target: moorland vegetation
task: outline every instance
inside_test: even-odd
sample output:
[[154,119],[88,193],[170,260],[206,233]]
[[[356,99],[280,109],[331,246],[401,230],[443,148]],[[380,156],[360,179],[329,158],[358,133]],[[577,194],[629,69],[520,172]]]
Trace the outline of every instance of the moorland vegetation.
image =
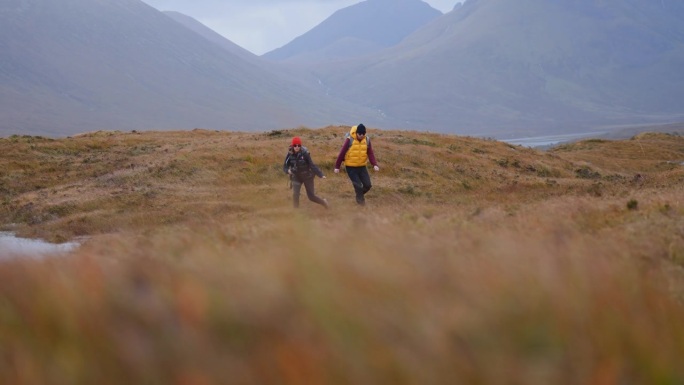
[[[331,172],[347,126],[249,133],[200,130],[172,132],[94,132],[61,139],[16,135],[0,139],[0,229],[57,242],[78,239],[84,244],[70,256],[37,260],[21,258],[0,261],[0,384],[456,384],[684,384],[684,328],[684,138],[676,134],[644,133],[625,140],[584,140],[543,151],[485,139],[419,132],[369,130],[382,171],[372,174],[374,186],[363,209],[356,206],[347,176]],[[292,209],[287,180],[281,169],[289,139],[299,135],[328,178],[316,181],[317,192],[332,203],[328,211],[303,199],[299,210]]]

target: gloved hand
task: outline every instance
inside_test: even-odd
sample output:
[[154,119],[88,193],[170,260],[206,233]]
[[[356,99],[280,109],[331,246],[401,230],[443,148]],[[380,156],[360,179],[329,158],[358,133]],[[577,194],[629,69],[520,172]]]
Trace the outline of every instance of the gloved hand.
[[334,173],[336,173],[336,174],[340,172],[340,169],[336,168],[335,170],[334,168]]
[[379,166],[376,165],[375,164],[374,169],[376,172],[380,170]]

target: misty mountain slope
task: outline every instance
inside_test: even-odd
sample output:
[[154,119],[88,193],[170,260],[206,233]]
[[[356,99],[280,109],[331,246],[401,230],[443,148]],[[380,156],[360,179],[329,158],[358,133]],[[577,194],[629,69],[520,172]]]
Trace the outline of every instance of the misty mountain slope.
[[[231,53],[236,55],[253,65],[264,71],[269,72],[278,77],[285,77],[288,82],[299,83],[305,87],[310,87],[313,85],[317,92],[320,91],[317,78],[313,77],[310,72],[295,66],[285,66],[262,58],[252,53],[229,40],[195,19],[191,17],[178,12],[169,11],[162,12],[184,26]],[[352,108],[360,108],[356,106]]]
[[460,7],[420,29],[397,45],[363,60],[341,62],[318,68],[318,73],[332,94],[360,101],[383,111],[390,117],[404,121],[407,127],[433,129],[450,132],[500,135],[512,131],[578,130],[603,125],[677,119],[684,116],[684,30],[680,21],[684,15],[683,4],[672,1],[657,2],[642,0],[618,1],[562,1],[527,0],[512,2],[504,0],[470,0]]
[[325,60],[362,55],[395,45],[412,32],[440,16],[441,12],[433,8],[421,0],[367,0],[338,11],[309,31],[282,47],[264,54],[263,57],[274,60],[287,60],[293,62],[299,62],[315,60]]
[[173,11],[163,11],[163,13],[194,32],[215,43],[230,52],[246,60],[252,60],[258,56],[243,48],[224,37],[195,19],[182,13]]
[[325,125],[331,122],[352,121],[374,114],[349,103],[337,101],[322,94],[316,86],[263,69],[182,26],[167,16],[137,0],[65,0],[58,2],[50,0],[21,0],[0,7],[0,100],[3,119],[0,123],[0,134],[27,133],[62,135],[101,129],[165,129],[202,127],[220,129],[261,130],[298,125]]

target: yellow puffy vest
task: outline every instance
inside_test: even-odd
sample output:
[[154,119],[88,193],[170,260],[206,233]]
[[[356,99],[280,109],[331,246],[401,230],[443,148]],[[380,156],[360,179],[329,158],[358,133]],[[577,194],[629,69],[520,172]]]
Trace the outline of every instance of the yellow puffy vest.
[[357,126],[353,126],[350,132],[350,139],[351,143],[349,148],[345,156],[345,166],[356,167],[366,166],[368,160],[367,151],[367,137],[364,136],[363,141],[358,141],[356,138],[356,132]]

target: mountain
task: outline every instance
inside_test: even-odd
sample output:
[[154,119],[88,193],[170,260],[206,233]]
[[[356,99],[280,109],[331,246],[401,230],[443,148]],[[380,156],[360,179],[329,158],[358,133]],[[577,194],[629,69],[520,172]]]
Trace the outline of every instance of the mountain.
[[[306,35],[309,40],[320,34],[321,47],[284,59],[294,66],[257,57],[212,33],[196,21],[173,14],[164,14],[138,0],[5,0],[0,6],[0,135],[20,134],[63,135],[105,129],[126,130],[203,128],[251,131],[306,125],[317,126],[364,123],[375,127],[425,130],[501,138],[605,130],[615,127],[684,121],[684,3],[672,0],[516,0],[469,0],[448,13],[409,29],[414,31],[403,38],[393,28],[404,28],[399,18],[387,26],[372,10],[379,6],[386,16],[406,6],[425,3],[408,0],[370,0],[339,12]],[[325,28],[341,15],[361,9],[367,10],[342,20],[344,29]],[[307,67],[293,60],[321,54],[319,65]],[[362,44],[372,53],[351,57]],[[341,47],[348,48],[344,58],[332,59]]]
[[672,0],[554,0],[471,0],[416,31],[396,45],[371,56],[317,66],[316,72],[331,94],[356,101],[382,111],[391,119],[401,120],[404,128],[435,130],[445,132],[499,136],[568,131],[576,132],[621,124],[660,123],[684,120],[684,16],[684,2]]
[[174,11],[164,11],[165,14],[185,27],[198,34],[225,50],[245,61],[262,71],[268,72],[278,77],[286,78],[288,82],[297,82],[309,87],[312,85],[317,89],[312,92],[320,93],[318,79],[312,76],[310,72],[294,66],[285,66],[263,59],[229,40],[190,16]]
[[67,135],[92,130],[171,129],[200,127],[214,129],[264,130],[302,125],[324,125],[372,120],[378,113],[326,96],[309,78],[291,77],[268,66],[253,64],[260,58],[246,59],[245,54],[225,49],[139,0],[13,0],[3,2],[0,8],[0,135],[16,134]]
[[163,13],[192,31],[200,35],[206,39],[215,43],[227,51],[232,53],[241,58],[252,62],[257,56],[229,40],[190,16],[174,11],[163,11]]
[[264,54],[262,57],[273,60],[284,60],[303,63],[342,58],[353,57],[375,52],[388,47],[394,46],[417,29],[442,15],[442,13],[420,0],[367,0],[338,11],[311,30],[282,47]]

